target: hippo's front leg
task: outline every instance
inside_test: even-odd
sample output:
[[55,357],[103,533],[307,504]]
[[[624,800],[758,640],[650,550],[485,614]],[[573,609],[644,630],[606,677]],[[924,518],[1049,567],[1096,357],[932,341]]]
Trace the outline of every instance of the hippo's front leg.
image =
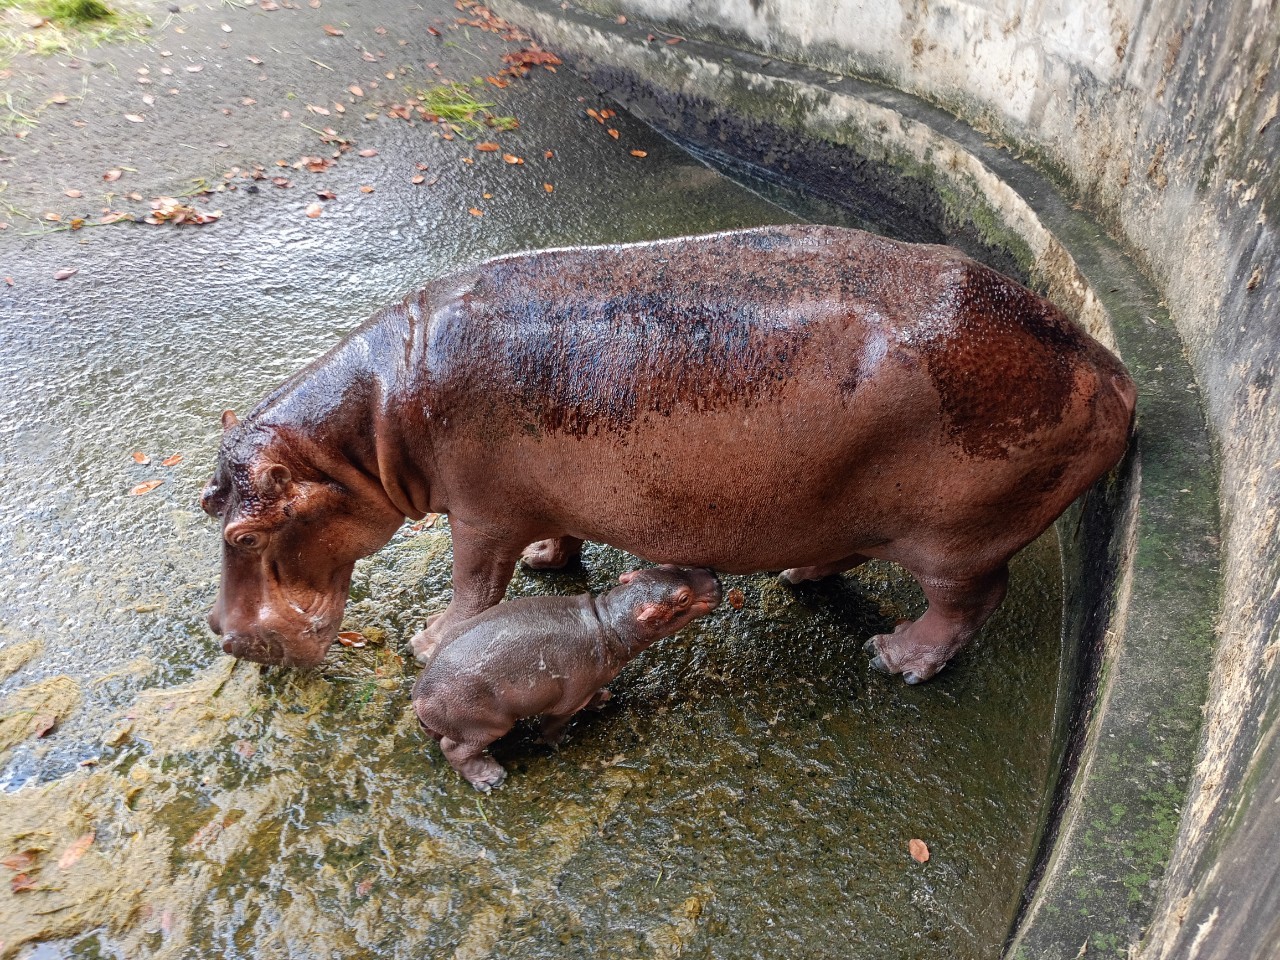
[[424,629],[412,638],[410,646],[418,662],[424,664],[430,660],[440,640],[451,627],[478,614],[500,602],[513,575],[516,562],[526,541],[519,538],[508,540],[494,538],[450,516],[454,556],[453,563],[453,597],[445,610],[429,619]]

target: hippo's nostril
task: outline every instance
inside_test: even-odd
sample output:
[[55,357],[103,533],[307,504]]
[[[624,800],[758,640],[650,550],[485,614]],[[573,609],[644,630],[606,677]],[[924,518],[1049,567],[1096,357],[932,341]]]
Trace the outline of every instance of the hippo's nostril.
[[224,653],[231,655],[235,655],[234,642],[230,639],[223,640],[222,647]]

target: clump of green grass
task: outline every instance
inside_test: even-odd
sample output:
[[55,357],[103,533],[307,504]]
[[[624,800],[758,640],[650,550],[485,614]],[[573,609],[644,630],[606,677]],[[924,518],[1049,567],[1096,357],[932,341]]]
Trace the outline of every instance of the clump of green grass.
[[452,124],[490,127],[502,130],[511,129],[518,125],[514,117],[496,116],[490,112],[495,103],[479,101],[464,85],[454,82],[447,82],[418,92],[417,97],[426,113],[440,120]]
[[113,18],[115,14],[113,10],[100,0],[48,0],[41,11],[52,20],[64,22],[76,26]]

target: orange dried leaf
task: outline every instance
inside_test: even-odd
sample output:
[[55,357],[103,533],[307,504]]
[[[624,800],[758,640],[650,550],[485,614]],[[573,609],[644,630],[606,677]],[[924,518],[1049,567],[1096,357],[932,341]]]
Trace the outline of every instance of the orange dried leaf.
[[344,31],[335,26],[328,24],[322,25],[322,30],[328,35],[336,37],[344,35]]
[[619,139],[620,135],[619,131],[613,128],[608,128],[608,134],[615,140]]
[[353,631],[344,631],[337,634],[338,641],[344,646],[358,648],[364,647],[367,643],[367,638],[359,632]]
[[145,122],[145,118],[143,116],[135,114],[126,114],[125,119],[134,123],[141,123]]
[[554,185],[550,183],[544,183],[543,186],[545,192],[550,193],[554,192]]
[[364,97],[364,90],[358,85],[352,84],[347,88],[350,93],[357,97]]
[[89,831],[71,844],[63,853],[58,862],[58,869],[65,870],[77,863],[93,843],[96,835],[94,831]]
[[633,157],[642,158],[648,157],[647,151],[636,149],[630,150],[630,153]]
[[183,455],[181,453],[177,453],[161,461],[163,467],[171,467],[180,463],[183,459]]
[[745,596],[742,590],[737,588],[729,590],[726,598],[730,606],[735,610],[741,610],[745,603]]
[[31,733],[38,738],[42,738],[49,734],[57,725],[58,718],[54,715],[48,714],[42,714],[36,716],[32,722]]
[[80,190],[74,189],[69,189],[63,192],[68,198],[77,199],[81,198],[83,194]]
[[358,156],[367,158],[378,156],[378,151],[372,148],[368,148],[363,150],[359,151]]
[[411,182],[416,185],[421,184],[425,181],[425,177],[419,173],[411,178]]
[[477,143],[475,148],[477,151],[484,152],[496,152],[500,150],[499,143],[489,141]]
[[930,853],[926,844],[920,839],[913,838],[909,842],[909,851],[911,856],[919,863],[926,863],[930,858]]
[[31,850],[22,851],[15,853],[0,860],[0,864],[11,870],[18,871],[25,871],[34,864],[38,856],[41,851],[30,849]]
[[150,464],[151,460],[146,454],[141,451],[134,451],[132,454],[132,460],[136,463],[144,466]]
[[306,207],[305,213],[308,218],[316,218],[322,215],[323,209],[322,203],[317,202],[313,202]]
[[66,280],[78,273],[78,268],[72,268],[63,268],[55,272],[53,276],[54,280]]
[[11,879],[11,893],[17,893],[27,891],[35,888],[35,880],[29,875],[25,873],[19,873]]
[[477,217],[481,217],[484,215],[482,210],[475,207],[471,207],[473,208],[469,208],[469,212],[472,216]]
[[112,182],[118,180],[123,175],[123,171],[119,169],[112,169],[103,174],[102,179],[107,182]]
[[503,160],[510,165],[520,165],[524,164],[523,158],[510,154],[503,154]]
[[129,491],[130,495],[138,496],[147,494],[153,491],[164,483],[164,479],[154,479],[140,484],[136,486]]
[[370,185],[363,185],[359,187],[360,192],[367,194],[374,192],[374,187]]

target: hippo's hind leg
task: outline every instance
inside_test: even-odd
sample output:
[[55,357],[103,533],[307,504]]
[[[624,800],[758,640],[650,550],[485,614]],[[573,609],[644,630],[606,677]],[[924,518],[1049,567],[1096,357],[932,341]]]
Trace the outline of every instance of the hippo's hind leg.
[[449,763],[475,788],[486,792],[501,785],[507,775],[504,767],[484,752],[494,739],[473,739],[463,742],[444,736],[439,741],[441,749]]
[[580,557],[583,541],[570,535],[561,537],[541,540],[528,545],[524,550],[521,558],[526,567],[536,570],[550,570],[561,569]]
[[845,558],[831,563],[803,567],[789,568],[781,572],[782,578],[793,584],[797,584],[801,582],[821,579],[839,574],[856,567],[866,562],[868,558],[860,554],[853,554]]
[[913,684],[928,680],[970,641],[1003,600],[1007,589],[1008,567],[1003,562],[995,571],[963,579],[950,579],[916,576],[928,601],[928,609],[918,621],[901,623],[892,633],[873,636],[864,646],[873,655],[871,666],[890,674],[902,674],[906,683]]

